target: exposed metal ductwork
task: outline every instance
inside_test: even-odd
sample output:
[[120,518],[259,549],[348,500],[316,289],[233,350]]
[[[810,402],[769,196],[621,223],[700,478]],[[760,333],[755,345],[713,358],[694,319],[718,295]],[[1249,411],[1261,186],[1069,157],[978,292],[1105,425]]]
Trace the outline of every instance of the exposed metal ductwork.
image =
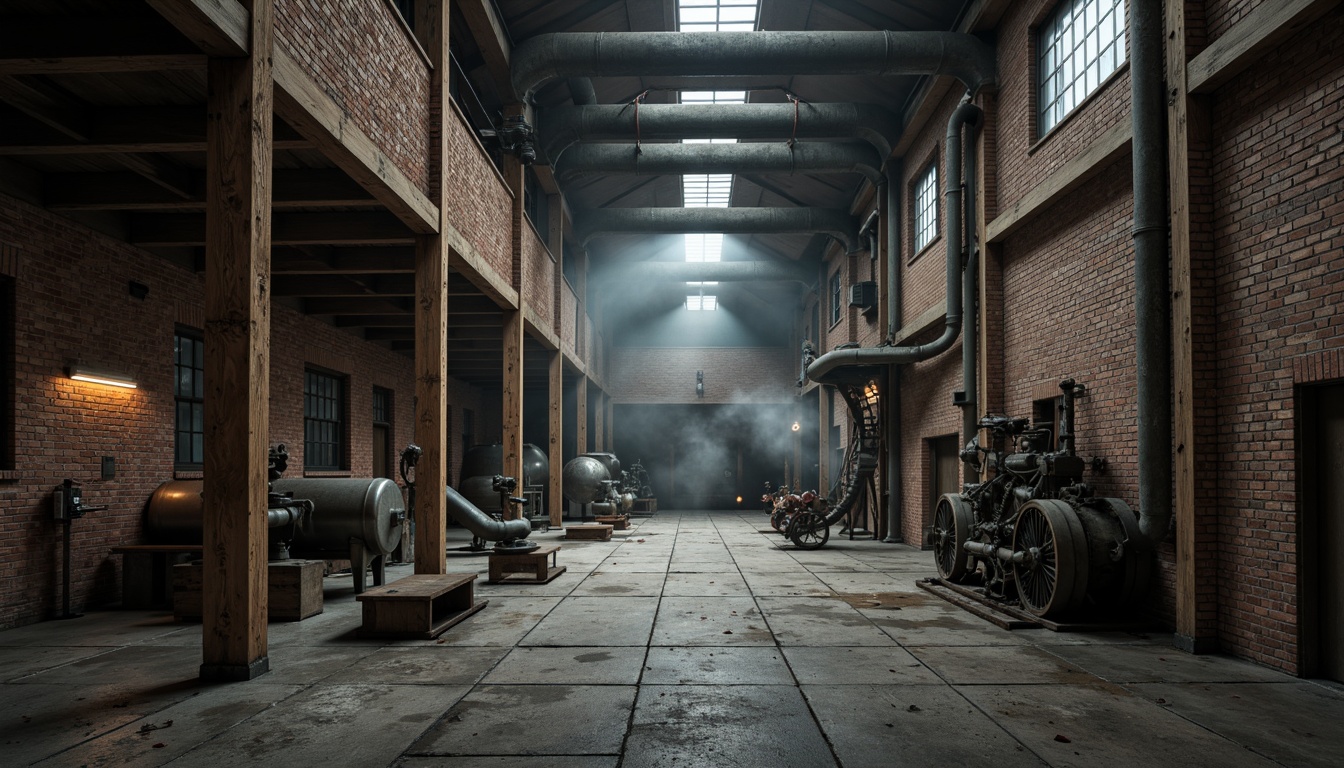
[[643,32],[551,33],[531,38],[514,49],[511,62],[511,77],[516,98],[527,104],[543,84],[555,78],[611,76],[773,76],[781,73],[835,75],[952,75],[962,81],[972,94],[995,79],[995,58],[992,48],[972,35],[952,32],[855,31],[761,31],[753,32]]
[[867,104],[842,103],[792,104],[641,104],[638,110],[638,127],[634,105],[561,106],[539,112],[538,133],[542,136],[545,155],[554,163],[575,142],[626,141],[668,141],[688,138],[785,139],[858,139],[871,144],[881,158],[889,157],[892,150],[891,140],[900,133],[901,125],[897,116],[885,108]]
[[982,109],[965,99],[949,119],[946,138],[946,154],[949,177],[944,192],[947,202],[946,283],[946,304],[945,327],[939,338],[926,344],[911,346],[840,349],[826,353],[809,364],[805,373],[810,380],[822,383],[834,383],[829,379],[841,377],[844,369],[862,366],[902,365],[926,360],[949,349],[960,334],[963,317],[962,276],[962,201],[963,193],[961,185],[963,147],[961,130],[964,125],[972,136],[981,123]]
[[712,233],[739,234],[820,233],[829,235],[841,243],[849,253],[859,249],[858,220],[845,209],[815,208],[610,208],[587,210],[576,216],[575,231],[582,245],[586,246],[594,237],[605,234],[657,234]]
[[648,175],[663,175],[697,173],[745,174],[756,173],[860,173],[875,183],[883,179],[880,170],[882,159],[872,147],[858,142],[824,143],[796,143],[791,147],[784,142],[751,144],[645,144],[640,149],[630,145],[584,144],[572,148],[554,165],[555,175],[563,180],[585,173]]
[[1163,12],[1161,0],[1136,0],[1131,7],[1129,22],[1131,53],[1130,71],[1133,136],[1133,182],[1136,344],[1139,482],[1139,531],[1144,541],[1134,543],[1150,546],[1166,537],[1172,513],[1172,418],[1170,300],[1166,189],[1166,102],[1163,67]]
[[609,268],[601,273],[600,278],[615,282],[644,282],[667,281],[696,282],[795,282],[810,285],[816,282],[816,271],[791,262],[777,261],[742,261],[692,262],[648,261],[637,263],[623,264]]

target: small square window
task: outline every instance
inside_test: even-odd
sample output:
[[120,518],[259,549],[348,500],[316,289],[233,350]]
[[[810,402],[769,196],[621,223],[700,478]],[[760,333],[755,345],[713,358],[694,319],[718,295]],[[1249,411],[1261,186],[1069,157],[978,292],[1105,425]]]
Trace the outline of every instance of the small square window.
[[914,250],[916,254],[931,243],[938,236],[938,184],[937,163],[933,162],[915,184],[914,197]]

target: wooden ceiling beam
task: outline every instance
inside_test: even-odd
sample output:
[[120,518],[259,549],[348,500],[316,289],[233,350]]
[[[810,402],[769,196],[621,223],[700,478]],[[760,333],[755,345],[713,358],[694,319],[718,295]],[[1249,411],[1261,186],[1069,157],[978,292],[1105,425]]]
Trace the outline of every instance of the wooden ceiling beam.
[[497,14],[494,3],[489,0],[459,0],[455,3],[465,19],[472,38],[477,41],[482,57],[489,68],[492,80],[501,96],[509,99],[513,93],[510,77],[512,43],[504,24]]
[[153,8],[182,34],[190,40],[203,52],[211,56],[230,57],[247,56],[249,49],[249,12],[235,0],[146,0],[147,4]]
[[[26,98],[14,83],[23,84],[22,79],[10,78],[9,92],[0,91],[0,95],[12,96],[17,92],[20,100],[8,99],[32,118],[57,131],[58,135],[10,122],[0,134],[0,155],[71,155],[144,152],[205,153],[205,106],[144,106],[132,108],[85,108],[83,104],[70,100],[63,107],[64,115],[57,113],[51,103],[58,97],[38,99],[31,92]],[[276,150],[294,150],[311,149],[313,145],[282,121],[275,121],[274,132]],[[34,102],[46,102],[45,108]],[[0,77],[0,89],[5,85]]]
[[361,275],[358,279],[345,275],[298,275],[274,274],[271,280],[271,295],[283,297],[326,298],[355,297],[414,297],[414,280],[404,275],[381,276],[375,275]]
[[[278,245],[412,245],[413,236],[399,219],[386,211],[344,211],[316,213],[283,212],[272,215],[272,245]],[[131,219],[131,243],[145,247],[205,246],[205,219],[203,215],[178,213],[158,214],[135,213]]]
[[[44,181],[44,206],[52,210],[72,211],[79,210],[168,211],[188,212],[205,210],[204,175],[196,171],[182,171],[178,178],[188,194],[187,198],[170,191],[134,172],[88,172],[48,174]],[[338,169],[277,169],[274,173],[273,209],[284,210],[299,208],[336,206],[345,207],[380,208],[380,204]]]

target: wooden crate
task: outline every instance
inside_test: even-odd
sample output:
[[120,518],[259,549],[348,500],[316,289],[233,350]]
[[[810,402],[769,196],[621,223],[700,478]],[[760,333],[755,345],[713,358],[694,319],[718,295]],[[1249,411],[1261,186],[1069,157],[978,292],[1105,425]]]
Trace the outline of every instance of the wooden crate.
[[123,545],[112,547],[110,553],[123,555],[122,607],[128,609],[170,608],[173,602],[173,567],[178,564],[200,558],[203,549],[201,545],[176,545],[148,544],[144,545]]
[[632,511],[640,512],[655,513],[657,510],[657,499],[652,497],[647,498],[637,498],[633,504]]
[[363,607],[363,624],[358,633],[362,637],[405,637],[431,639],[485,607],[489,601],[474,602],[475,573],[455,574],[415,574],[386,585],[373,588],[355,596]]
[[612,536],[613,526],[608,524],[583,524],[579,525],[566,525],[564,529],[567,540],[594,540],[603,541],[610,540]]
[[594,517],[596,523],[611,525],[614,530],[629,530],[629,515],[599,515]]
[[[558,545],[540,547],[532,552],[503,554],[491,553],[489,560],[489,583],[509,582],[514,583],[539,584],[548,583],[566,571],[568,567],[555,565],[556,553],[562,548]],[[549,556],[551,563],[548,567],[547,561]]]
[[[323,612],[323,592],[322,585],[324,562],[319,560],[289,560],[268,563],[268,619],[274,621],[298,621]],[[199,562],[175,565],[173,571],[173,605],[175,618],[180,621],[199,620],[202,616],[203,565]]]

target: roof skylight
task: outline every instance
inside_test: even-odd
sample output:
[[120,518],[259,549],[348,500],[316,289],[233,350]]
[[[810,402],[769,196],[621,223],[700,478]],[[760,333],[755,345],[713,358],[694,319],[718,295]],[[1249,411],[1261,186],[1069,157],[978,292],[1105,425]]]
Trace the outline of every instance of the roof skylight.
[[678,9],[679,31],[686,32],[740,31],[754,31],[758,6],[757,0],[679,0]]

